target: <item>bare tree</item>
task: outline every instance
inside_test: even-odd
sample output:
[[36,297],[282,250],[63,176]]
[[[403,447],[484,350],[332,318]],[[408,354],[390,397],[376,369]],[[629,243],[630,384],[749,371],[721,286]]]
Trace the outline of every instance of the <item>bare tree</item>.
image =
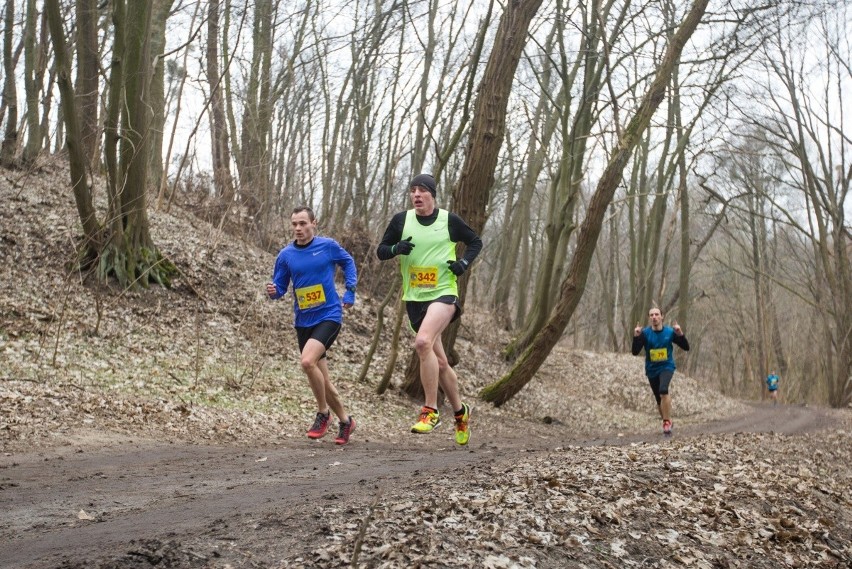
[[26,112],[27,138],[22,157],[23,165],[33,164],[42,148],[43,136],[41,124],[39,117],[39,94],[42,86],[39,65],[43,65],[40,50],[36,40],[38,13],[35,0],[27,0],[24,30],[24,83],[26,99]]
[[[164,171],[163,158],[163,146],[166,117],[165,84],[165,73],[166,59],[164,54],[166,42],[166,24],[171,11],[174,0],[150,0],[152,4],[152,10],[150,34],[150,48],[153,70],[151,75],[148,98],[151,111],[150,139],[148,165],[149,179],[147,183],[152,188],[159,188]],[[195,29],[191,24],[189,29]]]
[[[852,400],[852,267],[850,261],[852,238],[846,216],[852,179],[852,165],[849,160],[852,142],[843,116],[835,117],[833,109],[840,107],[841,85],[852,75],[851,56],[846,38],[848,18],[834,19],[830,13],[823,13],[807,26],[806,37],[821,42],[823,64],[819,69],[822,75],[818,78],[808,73],[806,58],[800,55],[797,62],[794,54],[803,54],[804,50],[790,49],[798,42],[797,37],[785,37],[784,31],[779,31],[773,49],[767,53],[766,64],[784,90],[772,96],[773,113],[764,124],[776,146],[780,157],[791,169],[788,182],[799,194],[807,205],[809,214],[803,224],[791,216],[787,220],[808,239],[813,251],[818,310],[822,315],[824,343],[826,347],[828,399],[832,406],[847,406]],[[825,86],[820,92],[811,87],[821,84]]]
[[252,41],[252,52],[249,75],[243,100],[243,111],[241,133],[241,152],[238,156],[237,164],[240,175],[240,195],[247,208],[247,214],[258,237],[263,231],[263,220],[268,213],[270,190],[270,152],[268,141],[274,102],[272,98],[272,59],[275,17],[272,0],[256,0],[254,7],[254,15]]
[[0,146],[0,165],[7,168],[14,167],[18,141],[18,112],[17,95],[15,83],[15,61],[13,55],[15,5],[14,0],[7,0],[4,16],[3,51],[4,77],[3,96],[3,105],[6,110],[6,125],[3,140]]
[[524,351],[510,371],[499,380],[483,389],[480,394],[485,400],[501,405],[510,399],[530,381],[561,335],[583,294],[592,258],[605,214],[620,181],[622,173],[635,146],[664,97],[673,70],[685,45],[701,21],[709,0],[695,0],[668,45],[654,78],[637,111],[619,138],[618,147],[610,157],[593,196],[581,228],[576,247],[566,279],[562,283],[560,298],[547,324],[539,333],[531,345]]
[[86,176],[87,164],[86,157],[81,144],[81,131],[78,120],[79,115],[70,76],[71,71],[61,13],[58,0],[45,0],[45,6],[56,59],[57,76],[67,133],[66,144],[68,149],[71,180],[71,184],[84,234],[84,241],[81,248],[81,257],[90,260],[96,256],[99,248],[100,230]]
[[230,154],[228,133],[222,94],[222,89],[220,85],[221,77],[219,69],[220,57],[219,53],[220,31],[219,23],[221,17],[219,0],[210,0],[208,7],[207,22],[207,49],[206,53],[207,79],[211,87],[210,92],[211,105],[210,116],[212,159],[213,174],[216,194],[221,197],[224,207],[224,213],[229,210],[234,197],[234,184],[230,168]]
[[[558,120],[558,129],[562,143],[555,171],[550,181],[544,247],[537,273],[537,278],[532,295],[533,303],[523,328],[503,353],[509,359],[513,359],[526,348],[544,324],[557,299],[556,289],[563,272],[569,241],[576,227],[575,216],[586,163],[587,142],[596,120],[598,97],[604,83],[604,72],[607,68],[606,59],[599,56],[607,31],[602,22],[609,20],[614,1],[593,0],[590,5],[579,4],[582,20],[581,49],[577,50],[574,60],[569,60],[568,50],[563,41],[565,34],[562,2],[557,2],[557,13],[554,19],[558,51],[556,69],[562,79],[558,96],[553,106]],[[612,36],[620,35],[629,4],[625,4],[616,16]],[[578,97],[573,96],[574,84],[580,78],[582,83]]]
[[[120,161],[111,165],[114,185],[109,188],[110,198],[107,224],[102,230],[92,205],[92,195],[86,177],[87,160],[82,147],[78,111],[70,79],[65,37],[58,0],[48,0],[45,4],[56,56],[67,135],[72,184],[84,232],[84,242],[80,252],[82,269],[94,265],[101,279],[114,275],[123,287],[148,286],[150,279],[167,286],[174,271],[173,265],[162,257],[150,236],[146,207],[150,115],[147,91],[151,73],[150,43],[151,5],[146,2],[132,2],[125,18],[123,1],[117,0],[114,4],[115,45],[121,55],[121,73],[112,77],[121,79],[111,84],[111,89],[120,90],[120,94],[110,95],[114,105],[109,112],[117,113],[119,99],[124,101],[121,123]],[[110,119],[115,121],[108,133],[114,134],[118,120],[113,114]]]
[[[474,108],[471,130],[466,149],[464,166],[453,193],[453,209],[480,235],[488,218],[486,213],[498,157],[505,133],[507,104],[517,66],[528,39],[528,29],[543,0],[518,0],[507,5],[500,20],[493,47],[485,69]],[[408,393],[419,393],[419,367],[410,363],[406,375],[404,387]],[[450,355],[458,332],[458,321],[445,330],[442,339]],[[458,281],[459,302],[464,305],[469,277],[463,277]]]
[[80,114],[81,143],[89,168],[96,168],[99,155],[99,115],[98,111],[99,95],[99,67],[98,24],[98,0],[76,0],[75,9],[76,16],[75,21],[77,53],[75,89]]

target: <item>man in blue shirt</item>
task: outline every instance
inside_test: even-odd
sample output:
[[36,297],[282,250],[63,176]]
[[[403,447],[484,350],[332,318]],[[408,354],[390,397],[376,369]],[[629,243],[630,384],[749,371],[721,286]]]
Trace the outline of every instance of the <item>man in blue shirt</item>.
[[[317,222],[313,211],[307,205],[293,209],[291,224],[295,240],[280,251],[275,264],[273,278],[265,287],[270,299],[277,299],[283,296],[292,282],[294,322],[301,354],[301,364],[317,403],[318,411],[313,425],[307,433],[308,438],[318,439],[326,434],[332,410],[339,419],[339,431],[335,442],[341,445],[346,444],[355,428],[355,421],[345,410],[336,389],[330,380],[326,357],[326,352],[334,342],[341,328],[343,309],[354,305],[357,280],[357,270],[352,256],[333,239],[317,236]],[[344,270],[346,291],[341,302],[334,283],[335,270],[338,265]]]
[[672,431],[671,410],[671,397],[669,393],[669,386],[676,368],[673,356],[673,344],[688,352],[689,344],[680,326],[675,321],[672,327],[663,325],[663,317],[660,309],[655,307],[649,310],[649,317],[650,325],[643,328],[636,324],[631,350],[633,355],[638,355],[643,348],[645,349],[645,372],[656,400],[659,412],[663,422],[663,434],[670,437]]

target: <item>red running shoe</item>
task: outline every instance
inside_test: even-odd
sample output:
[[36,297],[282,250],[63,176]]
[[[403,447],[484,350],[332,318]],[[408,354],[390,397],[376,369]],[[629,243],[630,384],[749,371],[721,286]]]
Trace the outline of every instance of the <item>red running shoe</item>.
[[339,427],[338,435],[335,440],[335,443],[339,445],[343,445],[347,444],[352,433],[355,431],[356,425],[354,418],[350,414],[348,423],[340,422]]
[[327,432],[330,418],[330,412],[324,414],[320,412],[318,412],[312,427],[307,433],[307,436],[312,439],[318,439],[324,436]]
[[663,423],[663,434],[666,436],[671,436],[672,432],[672,421],[670,420],[664,420]]

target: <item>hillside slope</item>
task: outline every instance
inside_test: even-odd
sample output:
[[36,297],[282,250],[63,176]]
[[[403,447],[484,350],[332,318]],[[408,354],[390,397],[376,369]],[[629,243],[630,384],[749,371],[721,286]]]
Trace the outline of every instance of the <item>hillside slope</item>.
[[[0,294],[0,350],[6,363],[0,373],[8,411],[2,445],[51,443],[78,429],[163,436],[189,441],[224,442],[270,441],[280,437],[300,436],[313,413],[312,398],[299,367],[289,301],[268,302],[262,289],[271,272],[274,255],[246,245],[176,207],[170,213],[150,212],[152,234],[159,247],[181,270],[173,288],[131,292],[80,282],[79,275],[65,271],[80,229],[63,166],[49,165],[34,174],[5,171],[0,182],[0,261],[7,285]],[[617,430],[653,430],[658,422],[639,359],[628,355],[572,352],[560,348],[549,360],[537,380],[501,410],[481,405],[476,418],[481,428],[495,428],[514,420],[547,420],[578,435]],[[406,431],[417,404],[392,393],[380,398],[373,393],[388,358],[389,335],[385,334],[365,384],[355,383],[374,329],[377,302],[361,294],[355,308],[347,314],[342,335],[330,355],[332,373],[339,379],[353,414],[361,418],[360,437]],[[494,329],[488,315],[469,305],[458,345],[463,359],[458,368],[466,398],[506,370],[498,351],[507,338]],[[701,383],[680,376],[676,382],[678,420],[699,422],[743,411],[742,405],[701,387]],[[405,348],[394,381],[398,382],[409,352]],[[404,342],[412,338],[406,328]]]
[[[446,567],[680,566],[707,567],[847,566],[852,560],[852,432],[849,412],[754,404],[726,399],[694,377],[675,376],[675,438],[664,440],[639,357],[556,349],[533,382],[499,410],[475,399],[476,391],[506,371],[498,352],[507,338],[494,328],[487,313],[469,304],[459,340],[461,389],[474,408],[472,444],[456,448],[449,426],[428,437],[408,432],[418,406],[392,389],[381,397],[374,393],[389,353],[386,333],[365,383],[356,382],[374,327],[377,302],[361,294],[330,354],[330,368],[359,427],[350,445],[339,449],[328,440],[310,442],[303,435],[314,414],[313,400],[299,367],[289,303],[267,301],[263,292],[275,255],[242,244],[182,210],[150,213],[154,240],[182,271],[173,288],[127,292],[83,282],[63,268],[72,255],[78,224],[64,168],[50,164],[31,174],[0,170],[0,266],[5,282],[0,299],[0,566],[41,567]],[[394,378],[398,382],[408,354],[405,350]]]

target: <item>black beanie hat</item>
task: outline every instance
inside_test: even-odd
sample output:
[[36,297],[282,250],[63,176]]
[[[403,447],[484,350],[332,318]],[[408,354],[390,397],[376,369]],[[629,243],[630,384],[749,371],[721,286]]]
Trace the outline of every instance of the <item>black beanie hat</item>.
[[416,186],[420,186],[425,188],[432,194],[433,198],[436,197],[436,183],[434,177],[430,174],[424,174],[419,174],[412,179],[409,185],[409,188]]

